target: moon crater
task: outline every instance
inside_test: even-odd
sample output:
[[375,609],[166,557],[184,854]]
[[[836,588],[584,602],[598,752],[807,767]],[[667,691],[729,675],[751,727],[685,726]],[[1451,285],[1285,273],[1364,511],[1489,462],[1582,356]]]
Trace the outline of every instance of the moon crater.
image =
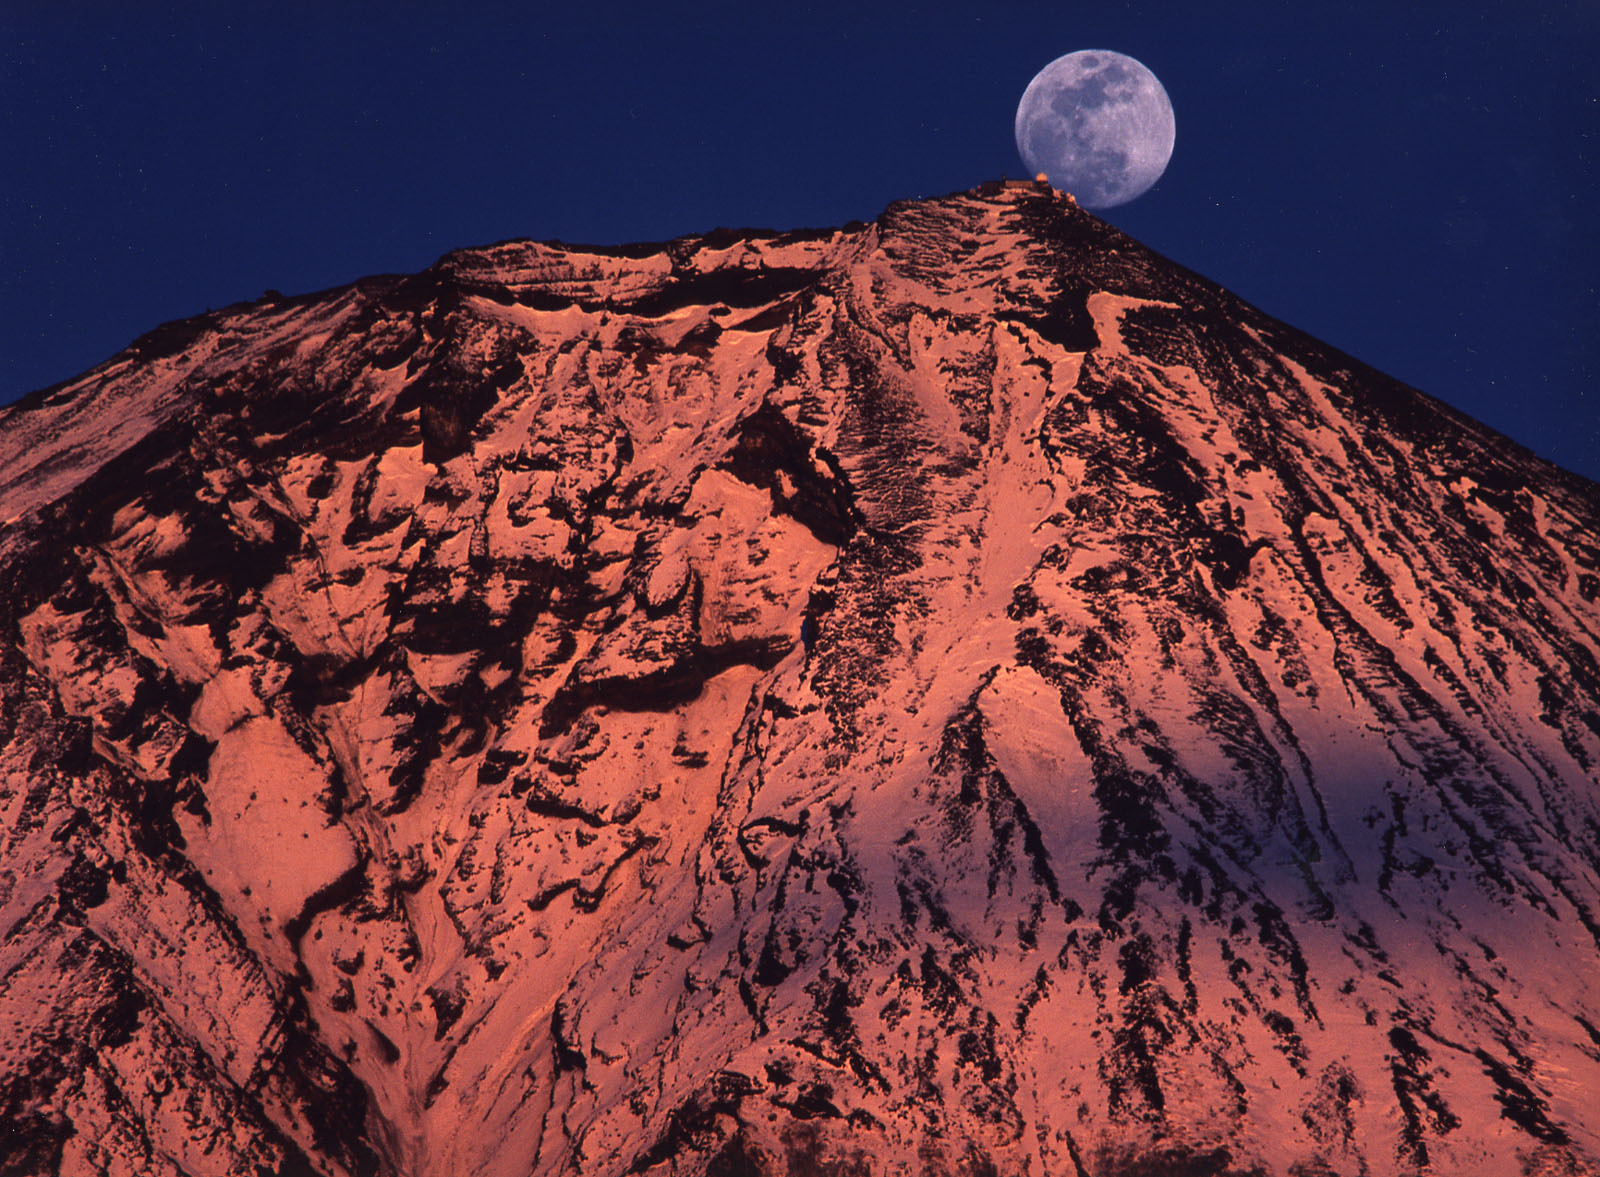
[[1071,192],[1087,208],[1111,208],[1138,198],[1157,182],[1167,165],[1175,143],[1175,121],[1170,100],[1158,79],[1138,60],[1107,50],[1083,50],[1055,59],[1033,78],[1023,95],[1016,112],[1015,133],[1018,150],[1030,171],[1046,173],[1055,187]]

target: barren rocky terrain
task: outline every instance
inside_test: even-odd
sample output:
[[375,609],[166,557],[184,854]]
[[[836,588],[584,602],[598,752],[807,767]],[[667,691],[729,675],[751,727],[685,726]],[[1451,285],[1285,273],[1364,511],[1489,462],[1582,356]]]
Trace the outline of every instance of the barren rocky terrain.
[[1600,488],[1257,311],[1043,189],[996,187],[892,206],[874,223],[812,233],[727,232],[623,249],[515,242],[451,254],[424,273],[234,307],[159,329],[91,372],[0,413],[0,1172],[22,1174],[716,1175],[872,1175],[1571,1174],[1594,1171],[1600,1140]]

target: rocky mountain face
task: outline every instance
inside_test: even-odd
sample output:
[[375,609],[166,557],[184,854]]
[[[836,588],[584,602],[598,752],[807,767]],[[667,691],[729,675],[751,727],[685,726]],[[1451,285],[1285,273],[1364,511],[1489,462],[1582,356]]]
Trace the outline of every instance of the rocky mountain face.
[[452,254],[426,273],[236,307],[159,329],[98,369],[0,413],[0,1162],[3,1173],[651,1176],[1580,1174],[1600,1155],[1600,488],[1266,316],[1042,189],[992,188],[891,207],[876,223],[819,233],[728,232],[621,250],[518,242]]

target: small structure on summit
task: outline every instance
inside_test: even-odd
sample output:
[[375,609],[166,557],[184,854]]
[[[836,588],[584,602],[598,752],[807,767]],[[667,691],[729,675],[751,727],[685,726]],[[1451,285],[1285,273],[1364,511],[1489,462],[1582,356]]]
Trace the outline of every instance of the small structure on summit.
[[969,190],[974,195],[996,195],[1006,191],[1030,191],[1051,193],[1056,199],[1074,205],[1078,204],[1075,197],[1070,193],[1055,188],[1050,182],[1046,173],[1041,171],[1032,179],[1016,179],[1003,176],[998,180],[983,181],[974,188]]

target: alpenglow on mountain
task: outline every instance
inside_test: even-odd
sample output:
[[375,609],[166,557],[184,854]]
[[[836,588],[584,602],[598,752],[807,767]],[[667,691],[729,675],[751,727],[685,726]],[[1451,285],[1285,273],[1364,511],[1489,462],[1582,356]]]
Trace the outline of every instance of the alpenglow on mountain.
[[994,187],[891,207],[873,224],[809,233],[726,232],[625,249],[516,242],[451,254],[425,273],[234,307],[159,329],[89,373],[0,413],[0,1171],[17,1174],[740,1177],[1571,1174],[1594,1172],[1600,1133],[1600,488],[1251,308],[1040,187]]

